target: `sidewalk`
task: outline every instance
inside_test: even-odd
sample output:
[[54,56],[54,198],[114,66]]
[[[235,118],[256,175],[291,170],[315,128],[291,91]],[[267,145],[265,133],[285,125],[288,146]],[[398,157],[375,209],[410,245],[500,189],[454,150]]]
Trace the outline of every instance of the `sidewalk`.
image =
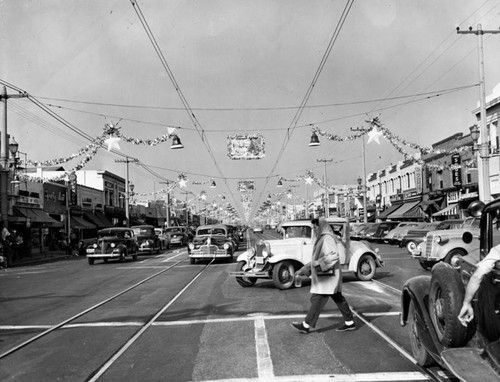
[[69,255],[63,250],[59,250],[55,251],[47,251],[43,253],[37,253],[30,256],[24,256],[20,259],[16,259],[11,266],[11,268],[25,266],[35,265],[63,260],[74,259],[81,259],[86,257],[84,256],[79,256]]

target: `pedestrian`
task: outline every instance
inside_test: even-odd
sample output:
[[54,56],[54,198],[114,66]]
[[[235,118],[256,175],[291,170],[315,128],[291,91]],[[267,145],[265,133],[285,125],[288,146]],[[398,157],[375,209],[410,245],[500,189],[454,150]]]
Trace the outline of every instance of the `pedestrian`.
[[471,303],[474,296],[479,288],[484,277],[494,269],[497,262],[500,261],[500,243],[498,245],[492,248],[484,259],[477,263],[477,267],[473,274],[469,280],[465,292],[463,304],[458,317],[459,321],[465,326],[474,318],[474,311]]
[[315,327],[321,312],[330,298],[335,302],[343,317],[345,323],[336,329],[338,331],[348,331],[357,329],[353,320],[353,314],[345,298],[342,293],[342,276],[339,261],[339,253],[337,247],[337,243],[332,230],[328,223],[324,217],[311,220],[316,234],[316,240],[313,248],[312,261],[304,266],[297,272],[295,276],[311,276],[310,300],[311,304],[308,312],[303,322],[293,322],[291,325],[300,332],[307,334]]
[[6,227],[3,227],[0,233],[0,243],[2,244],[4,261],[3,260],[4,266],[4,268],[8,268],[12,266],[13,259],[12,254],[11,242],[10,233]]

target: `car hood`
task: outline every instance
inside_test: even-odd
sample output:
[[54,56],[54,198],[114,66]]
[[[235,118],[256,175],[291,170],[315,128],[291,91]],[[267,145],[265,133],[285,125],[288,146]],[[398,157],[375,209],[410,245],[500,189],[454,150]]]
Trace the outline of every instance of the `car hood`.
[[479,237],[480,229],[478,228],[457,228],[459,229],[438,230],[429,231],[430,233],[431,231],[433,235],[454,236],[460,236],[465,232],[470,232],[472,233],[474,237]]
[[287,247],[299,245],[303,245],[304,242],[311,243],[312,243],[312,239],[302,238],[291,238],[289,239],[283,239],[269,240],[265,240],[265,243],[267,243],[270,245],[271,249],[276,248]]

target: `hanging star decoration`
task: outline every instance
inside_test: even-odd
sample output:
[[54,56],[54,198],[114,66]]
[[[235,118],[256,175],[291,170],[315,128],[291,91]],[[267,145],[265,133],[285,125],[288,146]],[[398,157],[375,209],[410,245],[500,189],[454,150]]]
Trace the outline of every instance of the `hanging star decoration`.
[[105,140],[104,141],[108,146],[108,151],[110,151],[114,148],[115,148],[120,151],[120,147],[118,143],[120,141],[120,137],[114,135],[119,133],[119,127],[111,122],[110,124],[105,124],[105,134],[109,135],[109,137]]
[[308,176],[305,180],[306,184],[308,185],[312,185],[313,178],[309,177]]
[[375,126],[368,132],[368,136],[369,138],[367,142],[368,144],[372,141],[374,141],[378,144],[380,144],[379,138],[383,135],[383,132],[379,130],[378,130],[376,126]]
[[187,187],[186,186],[187,180],[184,174],[180,174],[178,178],[178,182],[180,187],[183,188]]

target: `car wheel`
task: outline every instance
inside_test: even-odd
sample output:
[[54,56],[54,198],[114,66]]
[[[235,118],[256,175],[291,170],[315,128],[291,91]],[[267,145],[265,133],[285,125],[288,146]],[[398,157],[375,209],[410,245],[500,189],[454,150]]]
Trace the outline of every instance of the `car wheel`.
[[453,268],[457,270],[461,268],[460,267],[462,263],[462,259],[465,255],[466,257],[466,252],[464,250],[458,249],[454,249],[448,253],[444,260],[446,263],[450,264]]
[[357,271],[355,273],[356,277],[361,281],[367,281],[371,280],[374,276],[376,271],[376,266],[374,258],[370,254],[365,254],[360,257],[357,267]]
[[196,263],[196,259],[192,258],[190,258],[190,262],[191,264],[195,264]]
[[[240,286],[245,287],[250,287],[254,285],[258,279],[254,278],[240,277],[236,277],[236,280]],[[237,263],[236,271],[243,271],[244,266],[245,268],[246,263],[245,261],[241,261]]]
[[408,322],[410,341],[412,352],[414,357],[419,365],[423,367],[428,367],[436,363],[427,350],[423,345],[420,339],[421,337],[420,333],[422,329],[420,325],[425,325],[425,323],[419,323],[419,319],[417,314],[415,308],[413,300],[410,301],[408,316]]
[[427,270],[431,270],[433,265],[436,263],[434,262],[424,260],[420,260],[419,263],[423,269]]
[[89,265],[93,265],[94,263],[94,258],[88,258],[88,261]]
[[133,254],[132,257],[133,261],[136,261],[138,257],[137,254]]
[[273,275],[272,275],[275,286],[280,289],[283,290],[291,288],[294,282],[295,266],[289,261],[282,261],[274,265],[273,271]]
[[429,300],[429,304],[430,316],[438,338],[442,345],[446,347],[460,347],[465,345],[469,341],[468,329],[462,325],[458,319],[458,315],[460,311],[464,297],[465,289],[458,272],[449,266],[440,263],[433,268],[430,287]]
[[406,243],[406,248],[409,254],[412,254],[412,250],[415,250],[417,247],[417,243],[415,241],[411,240]]

